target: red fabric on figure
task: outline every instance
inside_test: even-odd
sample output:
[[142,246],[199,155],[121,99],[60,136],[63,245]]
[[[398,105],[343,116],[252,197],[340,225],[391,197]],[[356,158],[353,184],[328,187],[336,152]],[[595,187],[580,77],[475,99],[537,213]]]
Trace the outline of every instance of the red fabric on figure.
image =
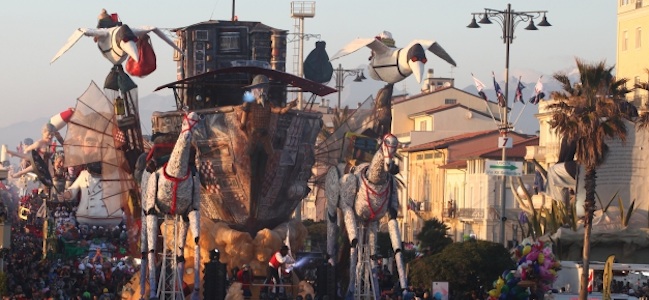
[[148,35],[144,35],[142,38],[138,39],[137,44],[139,60],[137,61],[130,57],[127,60],[125,68],[128,73],[134,76],[140,77],[144,77],[150,74],[156,70],[156,56],[152,46]]

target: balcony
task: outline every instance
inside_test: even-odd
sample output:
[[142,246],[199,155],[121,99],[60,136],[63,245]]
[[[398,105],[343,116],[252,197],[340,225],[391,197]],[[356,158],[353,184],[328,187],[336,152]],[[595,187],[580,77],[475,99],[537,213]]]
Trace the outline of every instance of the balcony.
[[470,220],[479,219],[484,219],[484,209],[480,208],[459,208],[457,212],[457,217],[461,219],[466,219]]

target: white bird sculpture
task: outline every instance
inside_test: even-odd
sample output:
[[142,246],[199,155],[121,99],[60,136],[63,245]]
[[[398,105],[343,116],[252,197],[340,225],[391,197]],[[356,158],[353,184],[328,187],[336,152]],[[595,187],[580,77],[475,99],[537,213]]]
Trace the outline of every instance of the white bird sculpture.
[[394,47],[394,41],[389,32],[383,31],[380,35],[374,38],[360,38],[351,42],[333,56],[330,61],[355,52],[364,47],[368,47],[372,50],[372,54],[369,65],[369,74],[373,79],[390,83],[395,83],[405,79],[413,73],[418,83],[421,83],[424,71],[424,65],[427,61],[425,54],[426,49],[455,67],[455,62],[445,50],[437,42],[429,40],[414,40],[404,48],[398,48]]
[[[144,26],[136,28],[132,28],[120,22],[113,22],[112,27],[104,28],[79,28],[73,32],[66,43],[56,54],[52,59],[51,64],[67,51],[83,36],[94,37],[99,49],[103,56],[107,59],[114,65],[120,65],[130,56],[137,62],[139,59],[136,41],[148,33],[153,32],[168,44],[181,53],[182,51],[163,31],[156,27],[150,26]],[[103,16],[109,17],[103,9],[100,18]]]

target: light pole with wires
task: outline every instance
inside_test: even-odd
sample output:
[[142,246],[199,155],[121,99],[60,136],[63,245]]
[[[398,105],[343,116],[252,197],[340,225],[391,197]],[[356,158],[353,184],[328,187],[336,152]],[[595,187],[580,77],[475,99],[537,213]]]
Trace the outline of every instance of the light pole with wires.
[[367,78],[363,74],[363,70],[359,68],[357,69],[343,69],[340,63],[338,68],[334,69],[334,74],[336,86],[335,87],[338,91],[338,98],[337,109],[341,109],[341,94],[344,87],[344,81],[347,77],[351,76],[355,76],[354,82],[360,82]]
[[[482,12],[471,13],[473,18],[467,28],[480,28],[479,24],[492,24],[493,21],[499,24],[502,30],[502,39],[506,46],[505,73],[505,91],[504,89],[505,104],[502,108],[502,118],[501,123],[498,127],[502,137],[499,139],[499,145],[502,149],[502,162],[505,163],[507,158],[506,149],[512,145],[512,143],[507,136],[512,127],[508,120],[508,98],[509,76],[510,45],[515,38],[514,31],[517,25],[521,22],[529,22],[529,25],[524,29],[529,30],[538,30],[534,23],[535,19],[542,17],[542,20],[536,25],[546,27],[551,25],[546,18],[547,11],[543,10],[533,11],[513,11],[510,3],[505,10],[498,10],[487,8]],[[505,215],[506,207],[506,176],[502,174],[500,196],[501,204],[500,242],[506,246],[505,233],[505,223],[507,219]],[[476,23],[476,16],[481,16],[481,20]],[[505,141],[501,144],[500,141]]]

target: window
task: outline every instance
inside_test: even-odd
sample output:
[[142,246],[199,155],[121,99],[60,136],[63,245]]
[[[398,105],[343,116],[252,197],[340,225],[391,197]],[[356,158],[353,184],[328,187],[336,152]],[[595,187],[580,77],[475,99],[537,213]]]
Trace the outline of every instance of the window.
[[203,42],[194,42],[194,74],[196,75],[201,74],[205,72],[205,43]]
[[628,35],[627,31],[624,31],[623,34],[622,47],[622,51],[626,51],[627,50],[628,42]]
[[427,131],[427,121],[425,120],[419,122],[419,131]]
[[449,105],[454,104],[458,103],[457,102],[457,100],[455,99],[445,99],[445,104]]
[[636,9],[642,8],[643,4],[642,6],[642,0],[636,0],[636,6],[635,4]]
[[635,48],[640,48],[641,46],[641,36],[642,32],[641,27],[637,27],[639,28],[636,28],[635,37]]
[[208,31],[206,30],[196,30],[195,33],[195,41],[208,41]]
[[240,37],[240,32],[222,32],[219,37],[219,52],[223,53],[241,52]]

